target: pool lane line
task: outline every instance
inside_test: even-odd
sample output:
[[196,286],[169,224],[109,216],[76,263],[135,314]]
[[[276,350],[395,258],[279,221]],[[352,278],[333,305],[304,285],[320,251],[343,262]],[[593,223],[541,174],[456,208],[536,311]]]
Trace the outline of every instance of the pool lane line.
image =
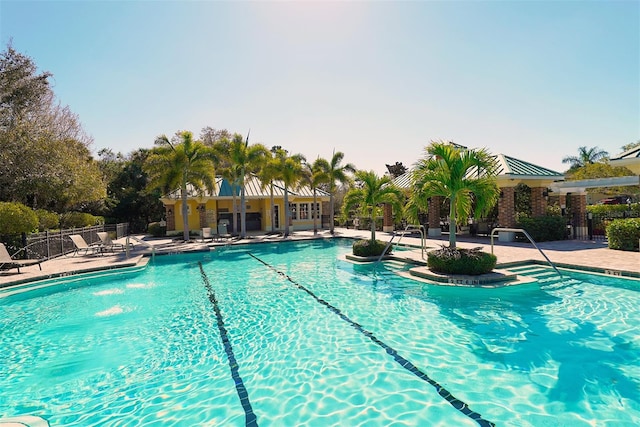
[[245,425],[248,427],[257,427],[258,425],[256,416],[253,411],[246,388],[239,373],[239,367],[234,354],[231,343],[229,339],[222,314],[220,310],[218,301],[208,279],[201,262],[198,262],[202,278],[210,301],[213,305],[217,320],[217,324],[227,357],[236,389],[245,413]]
[[323,299],[314,294],[311,290],[293,280],[291,277],[259,258],[250,252],[246,252],[252,257],[281,276],[285,278],[296,287],[310,295],[319,303],[325,306],[349,324],[387,352],[399,364],[405,369],[412,373],[435,388],[438,394],[442,397],[458,411],[477,422],[481,427],[495,427],[494,423],[483,418],[482,415],[470,409],[468,405],[454,396],[446,389],[409,361],[403,357],[394,349],[379,339],[372,333],[356,322],[352,320],[339,309]]

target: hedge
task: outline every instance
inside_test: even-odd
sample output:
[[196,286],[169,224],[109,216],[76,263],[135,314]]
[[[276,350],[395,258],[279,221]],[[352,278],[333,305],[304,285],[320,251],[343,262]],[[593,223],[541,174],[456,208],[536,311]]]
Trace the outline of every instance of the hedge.
[[427,266],[434,272],[446,274],[478,275],[491,272],[495,267],[497,260],[497,256],[475,249],[452,249],[448,247],[444,247],[441,249],[432,251],[427,254]]
[[538,242],[560,240],[565,240],[567,235],[566,219],[560,216],[542,216],[540,217],[520,217],[516,226],[517,228],[521,228],[527,231],[534,241]]
[[[359,240],[354,243],[352,248],[353,252],[353,255],[364,257],[380,256],[383,252],[387,244],[385,242],[378,240],[374,241],[368,240]],[[385,254],[391,254],[391,244]]]
[[30,233],[36,230],[38,226],[38,218],[35,212],[30,208],[21,203],[7,202],[0,202],[0,235],[12,235],[24,233]]
[[629,218],[627,219],[616,219],[609,223],[606,229],[609,249],[614,249],[628,251],[639,251],[640,227],[640,218]]
[[99,216],[95,216],[88,213],[76,212],[68,212],[60,215],[60,224],[61,228],[73,228],[88,227],[101,224],[104,224],[104,218]]
[[60,219],[58,214],[54,212],[49,211],[42,209],[37,209],[35,212],[38,218],[38,228],[40,232],[47,230],[58,229],[60,225]]

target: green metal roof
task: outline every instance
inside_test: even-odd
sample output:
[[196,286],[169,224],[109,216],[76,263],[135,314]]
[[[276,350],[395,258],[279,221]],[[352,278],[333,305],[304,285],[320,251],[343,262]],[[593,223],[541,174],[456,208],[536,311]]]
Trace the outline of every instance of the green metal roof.
[[[511,177],[535,179],[545,179],[564,180],[564,175],[558,172],[502,154],[492,156],[496,159],[498,169],[497,174],[498,177],[502,176]],[[413,169],[397,177],[392,181],[394,185],[400,188],[408,188],[411,186]]]

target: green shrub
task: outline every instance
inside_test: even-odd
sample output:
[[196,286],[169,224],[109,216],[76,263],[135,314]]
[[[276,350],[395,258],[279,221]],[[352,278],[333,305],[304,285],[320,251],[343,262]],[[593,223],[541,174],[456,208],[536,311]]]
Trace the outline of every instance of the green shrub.
[[35,211],[38,218],[38,228],[40,232],[47,230],[54,229],[58,229],[60,225],[60,219],[58,214],[54,212],[48,211],[43,209],[39,209]]
[[166,234],[166,226],[161,226],[159,222],[153,222],[148,225],[148,228],[147,233],[153,237],[164,237]]
[[[622,216],[622,214],[629,211],[628,205],[624,204],[620,204],[616,205],[590,205],[586,207],[586,212],[591,213],[603,215]],[[631,212],[635,212],[640,215],[640,203],[631,203]]]
[[76,212],[68,212],[60,215],[60,226],[63,228],[74,228],[87,227],[102,224],[104,224],[104,218],[99,216],[95,216],[88,213]]
[[639,251],[640,227],[640,218],[629,218],[627,219],[616,219],[607,225],[606,230],[609,248],[614,249],[628,251]]
[[[368,240],[357,240],[353,245],[353,255],[364,257],[380,256],[383,252],[387,244],[385,242],[378,240],[374,241]],[[385,254],[391,254],[391,247],[390,245]]]
[[484,252],[477,249],[459,249],[461,248],[452,249],[449,247],[442,247],[442,249],[432,251],[427,254],[427,264],[430,270],[440,273],[447,274],[478,275],[488,273],[494,269],[498,259],[495,255]]
[[23,233],[29,233],[35,231],[38,226],[38,218],[35,212],[30,208],[20,203],[6,202],[0,202],[0,235],[11,235]]
[[558,216],[543,216],[539,217],[521,217],[516,225],[517,228],[521,228],[527,231],[534,241],[538,242],[560,240],[565,240],[567,231],[566,222],[565,218]]

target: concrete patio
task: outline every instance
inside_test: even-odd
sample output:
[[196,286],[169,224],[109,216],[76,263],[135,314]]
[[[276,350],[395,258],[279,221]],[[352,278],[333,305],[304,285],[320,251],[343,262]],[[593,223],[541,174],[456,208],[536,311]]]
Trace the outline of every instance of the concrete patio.
[[[321,230],[315,237],[312,231],[295,231],[287,239],[279,236],[259,234],[250,236],[246,239],[220,242],[206,242],[192,241],[187,243],[166,238],[153,238],[138,236],[131,240],[136,246],[128,253],[118,252],[89,256],[63,256],[43,262],[41,271],[38,266],[21,267],[20,274],[16,269],[0,271],[0,288],[46,279],[88,272],[128,267],[144,267],[152,254],[160,255],[187,252],[215,250],[218,246],[301,240],[332,237],[327,230]],[[610,250],[604,242],[569,240],[567,241],[543,242],[537,244],[552,262],[561,267],[571,267],[604,273],[640,278],[640,253]],[[530,261],[546,262],[542,254],[529,243],[519,242],[498,242],[497,237],[494,242],[494,252],[498,258],[498,265]],[[464,248],[482,247],[484,251],[491,252],[491,243],[488,237],[462,237],[457,238],[458,246]],[[370,231],[341,228],[336,228],[335,237],[352,238],[370,238]],[[448,235],[443,235],[440,239],[429,238],[425,240],[426,250],[432,250],[448,244]],[[400,242],[400,246],[409,245],[420,248],[420,237],[415,235],[403,236]],[[422,263],[422,251],[418,249],[402,252],[402,256]],[[377,232],[376,236],[379,240],[388,241],[391,237],[391,233]],[[399,241],[397,236],[394,243]]]

